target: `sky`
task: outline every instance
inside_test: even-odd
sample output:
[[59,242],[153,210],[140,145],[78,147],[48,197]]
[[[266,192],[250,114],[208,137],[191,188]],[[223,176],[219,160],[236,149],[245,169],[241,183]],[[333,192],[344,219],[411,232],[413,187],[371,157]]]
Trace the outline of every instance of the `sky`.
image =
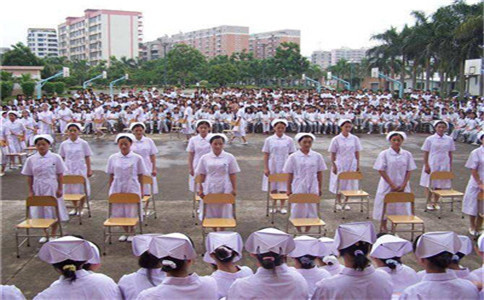
[[[294,1],[280,0],[240,0],[236,1],[224,0],[177,0],[173,1],[155,0],[83,0],[79,1],[53,0],[34,1],[30,0],[11,0],[2,2],[0,16],[0,47],[7,47],[20,41],[26,44],[27,28],[44,27],[55,28],[69,16],[82,16],[85,9],[103,9],[130,10],[142,12],[144,27],[144,42],[153,40],[160,36],[225,25],[249,26],[250,33],[254,33],[284,29],[301,29],[301,53],[309,57],[314,50],[329,50],[342,47],[358,48],[375,46],[376,42],[370,40],[371,36],[384,31],[392,26],[401,28],[406,24],[415,24],[410,12],[417,10],[430,14],[441,6],[452,4],[452,0],[305,0]],[[475,3],[480,0],[467,0],[468,3]]]

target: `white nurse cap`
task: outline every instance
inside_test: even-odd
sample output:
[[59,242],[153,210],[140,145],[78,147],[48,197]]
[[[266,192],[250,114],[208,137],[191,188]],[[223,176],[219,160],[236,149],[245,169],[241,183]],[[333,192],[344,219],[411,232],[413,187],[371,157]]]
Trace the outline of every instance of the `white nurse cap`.
[[247,240],[245,245],[245,249],[250,253],[255,254],[260,254],[264,253],[273,252],[282,255],[286,255],[295,249],[295,244],[292,236],[284,232],[274,228],[267,228],[255,232],[250,235]]
[[332,255],[339,256],[339,252],[338,251],[335,247],[334,243],[334,239],[326,237],[322,237],[318,239],[320,244],[321,252],[321,256],[325,256]]
[[87,261],[87,263],[92,264],[99,264],[101,263],[101,259],[99,249],[95,244],[89,241],[88,242],[91,247],[91,249],[93,254],[92,258]]
[[484,234],[481,234],[479,238],[478,237],[477,245],[478,249],[480,252],[484,252]]
[[72,126],[73,126],[77,127],[79,131],[82,131],[83,129],[82,125],[80,123],[70,122],[72,123],[68,123],[66,127],[66,131]]
[[12,111],[8,111],[8,115],[12,114],[16,116],[18,118],[19,117],[19,113],[16,111],[10,110]]
[[480,131],[478,134],[478,140],[480,141],[484,136],[484,131]]
[[440,123],[442,123],[445,124],[448,128],[449,126],[448,122],[447,122],[443,120],[435,120],[432,124],[432,125],[434,128]]
[[287,120],[279,118],[278,119],[274,119],[271,123],[272,128],[273,127],[278,123],[283,123],[287,128],[288,124]]
[[389,259],[395,257],[401,257],[410,252],[412,252],[412,244],[407,240],[388,234],[387,234],[378,238],[372,248],[370,255],[372,257],[382,259]]
[[65,236],[55,240],[45,243],[41,248],[39,252],[38,257],[42,260],[50,264],[54,264],[68,260],[79,261],[81,262],[90,260],[93,256],[93,251],[91,246],[88,241],[76,237],[70,236]]
[[222,246],[228,247],[234,251],[236,255],[233,260],[234,262],[240,260],[242,255],[243,245],[243,241],[239,233],[235,232],[224,231],[220,232],[210,232],[207,236],[205,242],[206,251],[203,260],[208,263],[216,264],[215,260],[209,255],[215,252],[216,249]]
[[352,125],[352,121],[348,119],[340,119],[338,122],[338,127],[341,127],[343,125],[347,122],[351,123]]
[[393,131],[389,132],[386,136],[386,140],[389,141],[390,141],[391,137],[393,137],[395,135],[399,135],[404,139],[402,140],[406,140],[407,138],[407,136],[405,132],[399,131]]
[[134,142],[135,140],[135,136],[133,134],[129,133],[120,133],[116,136],[115,141],[115,143],[118,143],[119,139],[123,138],[127,138],[131,140],[131,142]]
[[144,123],[140,122],[135,122],[131,123],[130,127],[130,131],[133,131],[134,127],[139,125],[140,126],[144,128],[142,129],[146,129],[146,125]]
[[53,139],[51,135],[47,134],[41,134],[34,136],[34,145],[38,139],[44,139],[48,141],[49,141],[50,144],[52,144],[54,140]]
[[453,254],[457,253],[461,247],[461,243],[457,235],[453,232],[430,232],[422,235],[418,240],[415,252],[415,255],[420,258],[425,258],[434,256],[442,252],[449,252]]
[[301,257],[306,255],[310,255],[316,257],[318,257],[325,256],[321,254],[321,252],[322,248],[319,240],[313,237],[303,235],[295,238],[294,237],[295,249],[289,253],[289,256],[294,258]]
[[297,134],[296,135],[294,139],[298,144],[300,140],[304,137],[308,136],[312,138],[314,142],[316,139],[317,138],[313,135],[315,134],[302,132]]
[[461,243],[460,250],[459,248],[458,252],[463,254],[464,255],[470,255],[468,254],[472,253],[473,247],[472,241],[468,236],[464,235],[458,235],[458,237]]
[[224,143],[227,143],[228,141],[228,139],[226,135],[225,134],[217,133],[213,133],[208,136],[208,140],[210,141],[214,138],[217,137],[221,137],[224,141]]
[[343,224],[339,225],[336,231],[334,239],[335,248],[339,250],[344,249],[350,246],[355,244],[360,241],[367,242],[371,244],[375,242],[376,238],[375,229],[373,223],[369,222],[356,222],[352,223]]
[[150,243],[148,251],[152,254],[158,258],[171,257],[177,259],[183,260],[192,259],[196,258],[196,253],[192,243],[186,235],[179,233],[171,233],[154,237]]
[[155,237],[160,236],[162,235],[160,234],[141,234],[143,235],[138,235],[134,236],[132,243],[132,250],[134,255],[136,256],[140,256],[145,252],[149,250],[150,244]]
[[195,123],[195,128],[198,128],[199,124],[202,123],[207,123],[211,129],[212,125],[212,124],[210,120],[204,119],[200,119],[202,120],[197,120]]

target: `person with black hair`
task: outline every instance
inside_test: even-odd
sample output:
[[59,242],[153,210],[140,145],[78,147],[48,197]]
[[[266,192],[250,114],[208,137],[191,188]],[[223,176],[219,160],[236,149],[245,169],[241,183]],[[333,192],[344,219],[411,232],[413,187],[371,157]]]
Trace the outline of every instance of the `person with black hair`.
[[200,277],[195,273],[189,273],[189,270],[197,255],[192,242],[186,235],[179,233],[168,234],[155,236],[149,243],[148,250],[151,254],[158,258],[161,266],[161,270],[166,273],[166,277],[161,284],[143,291],[137,296],[137,300],[152,299],[218,299],[217,294],[217,284],[214,278],[207,276]]
[[58,239],[45,243],[41,248],[39,252],[38,257],[45,262],[51,264],[61,277],[46,289],[34,297],[35,300],[68,299],[84,300],[103,299],[122,299],[119,288],[113,280],[105,275],[97,273],[89,272],[83,269],[83,265],[92,258],[94,254],[91,246],[88,241],[72,236],[65,236]]
[[195,136],[191,137],[188,143],[186,150],[188,152],[189,186],[189,190],[192,192],[197,192],[195,185],[195,170],[201,157],[205,154],[210,153],[211,147],[209,141],[210,131],[212,127],[212,123],[208,120],[203,119],[196,121],[195,125],[196,131],[199,133]]
[[339,225],[336,231],[334,242],[336,248],[340,253],[344,260],[345,268],[338,274],[320,281],[316,285],[317,287],[311,299],[390,299],[393,290],[389,275],[384,272],[378,272],[371,266],[370,261],[367,256],[370,250],[371,245],[375,242],[376,238],[375,229],[373,223],[369,222],[358,222]]
[[457,253],[453,255],[451,263],[448,268],[453,271],[457,276],[457,277],[462,279],[466,279],[472,282],[478,282],[482,280],[475,275],[470,272],[469,268],[460,265],[460,261],[466,256],[472,253],[472,248],[473,248],[471,239],[467,236],[463,235],[458,235],[459,239],[461,243],[461,246]]
[[340,273],[344,267],[340,263],[338,259],[339,254],[337,250],[335,249],[334,244],[334,239],[326,237],[322,237],[318,239],[320,244],[321,254],[322,256],[318,257],[318,263],[321,268],[329,272],[332,276]]
[[235,262],[239,261],[242,257],[243,243],[241,236],[236,232],[231,232],[226,231],[222,232],[211,232],[206,236],[205,245],[207,250],[204,256],[204,261],[211,264],[216,270],[211,275],[217,282],[218,294],[218,298],[225,298],[229,289],[233,282],[239,278],[243,278],[252,275],[253,273],[249,267],[237,265]]
[[286,257],[295,247],[294,241],[291,235],[274,228],[267,228],[252,233],[246,241],[245,248],[257,261],[258,268],[255,274],[235,281],[230,288],[227,295],[227,299],[308,299],[308,287],[304,277],[293,269],[288,267],[285,262]]
[[408,241],[390,234],[382,234],[376,241],[371,250],[370,255],[371,259],[378,270],[389,274],[393,285],[393,295],[396,296],[402,293],[404,289],[418,282],[419,279],[415,270],[402,263],[401,258],[406,254],[412,252],[412,244]]
[[138,264],[141,268],[133,273],[122,276],[118,283],[118,285],[125,300],[134,300],[144,290],[157,286],[162,283],[166,275],[161,269],[161,264],[159,259],[148,251],[150,244],[155,237],[160,235],[154,234],[145,234],[143,235],[138,235],[133,238],[132,244],[133,254],[138,257]]
[[[474,278],[479,278],[479,282],[482,288],[484,285],[484,234],[481,234],[477,240],[474,249],[476,253],[480,258],[483,262],[483,265],[479,268],[471,272],[471,276],[476,277]],[[482,289],[481,292],[481,299],[484,299],[484,289]]]
[[323,279],[328,278],[332,276],[329,272],[322,268],[318,268],[316,265],[316,258],[323,256],[326,254],[319,240],[313,237],[307,236],[299,236],[294,238],[295,248],[288,256],[292,258],[296,269],[305,279],[308,285],[309,298],[312,297],[313,293],[316,288],[316,283]]
[[455,272],[446,272],[452,262],[452,258],[459,250],[461,246],[460,238],[453,232],[430,232],[422,235],[417,238],[414,243],[414,250],[418,263],[424,267],[426,272],[421,281],[405,289],[399,299],[478,299],[478,289],[470,281],[458,278]]

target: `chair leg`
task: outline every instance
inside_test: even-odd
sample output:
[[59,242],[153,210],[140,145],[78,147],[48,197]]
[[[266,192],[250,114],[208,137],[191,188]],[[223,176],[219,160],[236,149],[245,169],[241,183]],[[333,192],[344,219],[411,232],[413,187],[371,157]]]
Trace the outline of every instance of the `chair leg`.
[[370,219],[370,197],[367,197],[367,219]]
[[27,246],[30,247],[30,231],[27,227],[26,231],[27,235]]
[[454,197],[451,197],[451,212],[455,211],[454,210]]
[[155,197],[153,193],[152,198],[152,207],[154,214],[154,218],[157,219],[157,214],[155,202]]
[[106,241],[107,237],[106,236],[106,227],[103,227],[103,246],[102,244],[103,248],[103,255],[106,255]]
[[266,201],[266,217],[269,217],[269,209],[270,203],[269,196]]
[[412,223],[411,226],[412,226],[411,233],[411,241],[415,240],[414,239],[414,234],[415,226],[413,225],[416,225]]
[[112,244],[112,235],[111,228],[109,225],[108,230],[108,238],[109,244]]
[[424,213],[425,212],[429,211],[427,209],[428,204],[429,206],[431,195],[430,191],[427,187],[427,191],[426,204],[424,209]]
[[362,196],[360,199],[360,211],[362,214],[363,210],[363,203],[364,199]]
[[16,227],[15,231],[16,247],[16,257],[19,258],[20,258],[19,249],[19,243],[18,230]]
[[78,214],[79,220],[79,225],[82,225],[82,215],[84,203],[83,205],[82,201],[79,201],[78,208],[77,210],[79,215]]
[[90,198],[87,194],[86,197],[86,203],[88,211],[88,215],[90,219],[91,217],[91,212],[90,201],[89,197]]
[[274,200],[273,199],[272,205],[271,220],[271,224],[274,224],[275,214],[276,201]]

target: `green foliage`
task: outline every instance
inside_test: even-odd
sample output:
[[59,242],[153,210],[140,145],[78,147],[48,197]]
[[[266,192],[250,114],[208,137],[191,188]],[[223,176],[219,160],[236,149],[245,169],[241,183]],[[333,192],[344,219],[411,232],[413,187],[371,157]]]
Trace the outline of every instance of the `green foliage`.
[[12,95],[13,86],[13,82],[11,81],[3,81],[3,79],[0,83],[0,88],[1,98],[4,99]]
[[183,44],[179,44],[174,46],[172,50],[167,55],[167,67],[170,80],[170,83],[176,83],[184,85],[186,83],[193,83],[197,81],[197,78],[201,78],[201,76],[204,72],[204,68],[206,64],[205,58],[201,52],[194,48]]
[[9,66],[42,66],[43,64],[42,60],[39,58],[26,46],[20,42],[15,45],[12,45],[12,49],[7,51],[1,56],[0,61],[2,65]]
[[21,82],[21,84],[20,84],[22,88],[23,94],[25,94],[27,96],[31,96],[34,94],[35,88],[36,83],[33,81],[23,81],[25,82]]
[[55,83],[53,82],[46,82],[44,86],[42,87],[42,91],[43,90],[49,95],[50,95],[54,94],[55,90]]
[[0,71],[0,80],[3,81],[13,81],[13,78],[12,73],[5,71],[1,70],[3,71]]
[[66,85],[65,84],[64,82],[55,82],[53,83],[54,85],[54,91],[59,95],[63,94],[65,90]]

